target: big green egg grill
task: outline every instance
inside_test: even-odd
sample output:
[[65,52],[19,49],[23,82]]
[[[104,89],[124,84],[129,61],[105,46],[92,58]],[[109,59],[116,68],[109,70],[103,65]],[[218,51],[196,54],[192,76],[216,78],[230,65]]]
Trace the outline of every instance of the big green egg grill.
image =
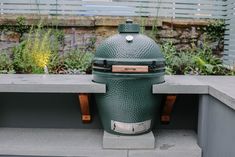
[[152,94],[152,88],[153,84],[159,84],[164,82],[164,57],[160,52],[160,48],[153,40],[146,36],[139,33],[141,27],[137,24],[134,24],[131,20],[127,20],[125,24],[120,24],[118,29],[119,34],[110,37],[103,41],[97,48],[93,62],[93,81],[99,83],[106,84],[107,92],[104,94],[95,94],[96,103],[98,107],[99,113],[104,130],[112,134],[127,135],[135,135],[149,132],[152,128],[157,118],[161,100],[161,96]]

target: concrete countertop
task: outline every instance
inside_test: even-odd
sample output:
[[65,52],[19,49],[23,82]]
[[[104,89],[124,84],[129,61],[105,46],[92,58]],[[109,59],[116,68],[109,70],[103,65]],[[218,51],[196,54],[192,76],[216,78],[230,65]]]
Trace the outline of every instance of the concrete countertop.
[[176,75],[172,76],[165,76],[166,83],[153,85],[153,93],[157,94],[208,94],[219,100],[230,107],[235,110],[235,77],[233,76],[195,76],[179,75]]
[[26,74],[1,74],[0,77],[0,92],[10,92],[31,93],[84,93],[105,93],[106,89],[105,85],[92,82],[92,75],[52,75]]

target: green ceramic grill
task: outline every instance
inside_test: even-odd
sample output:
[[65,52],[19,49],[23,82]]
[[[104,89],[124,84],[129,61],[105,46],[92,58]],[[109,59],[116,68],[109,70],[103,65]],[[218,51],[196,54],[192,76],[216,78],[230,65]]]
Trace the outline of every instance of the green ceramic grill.
[[98,46],[93,63],[93,81],[99,83],[106,84],[107,92],[104,94],[95,94],[96,102],[101,120],[104,130],[112,134],[127,135],[136,135],[150,132],[157,118],[161,99],[160,95],[152,95],[152,85],[162,83],[164,82],[164,57],[160,52],[160,48],[153,40],[146,36],[139,33],[140,29],[139,24],[133,24],[132,20],[127,20],[125,24],[120,24],[118,30],[119,30],[119,34],[110,37],[105,40]]

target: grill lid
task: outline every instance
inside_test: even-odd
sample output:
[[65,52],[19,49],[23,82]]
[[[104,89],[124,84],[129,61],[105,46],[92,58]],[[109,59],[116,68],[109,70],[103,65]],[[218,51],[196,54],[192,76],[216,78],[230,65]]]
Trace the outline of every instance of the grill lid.
[[160,51],[159,46],[150,38],[142,34],[139,34],[139,28],[140,28],[138,24],[133,24],[132,20],[127,20],[125,24],[120,24],[118,29],[120,33],[116,35],[110,37],[103,41],[97,48],[93,62],[93,71],[107,72],[134,73],[153,73],[164,72],[164,58]]

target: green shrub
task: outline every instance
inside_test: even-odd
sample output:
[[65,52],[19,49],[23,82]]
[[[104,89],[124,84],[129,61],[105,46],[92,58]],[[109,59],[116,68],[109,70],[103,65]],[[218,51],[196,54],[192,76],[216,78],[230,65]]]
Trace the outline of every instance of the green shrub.
[[52,52],[56,49],[51,41],[51,31],[50,29],[45,31],[40,26],[35,30],[31,29],[31,30],[27,39],[27,40],[24,41],[18,46],[13,50],[13,56],[14,68],[15,68],[17,72],[24,73],[47,73],[48,69],[47,68],[52,56],[58,54],[57,52],[55,53]]
[[199,74],[206,75],[224,75],[229,74],[229,70],[224,67],[221,59],[218,57],[212,54],[212,50],[206,45],[204,45],[204,47],[200,49],[198,48],[195,53],[196,53],[193,57],[194,62],[196,70]]
[[163,53],[165,57],[166,69],[166,74],[184,74],[191,71],[191,66],[193,63],[191,54],[189,53],[184,52],[178,53],[176,47],[171,43],[173,42],[166,42],[165,44],[161,45],[161,48]]
[[56,29],[52,29],[51,33],[60,44],[64,44],[65,36],[64,32],[61,30]]
[[25,52],[26,41],[22,41],[24,42],[21,42],[18,46],[14,47],[13,52],[13,64],[14,68],[17,73],[30,73],[32,70],[32,65],[31,61],[32,62],[30,58],[28,53]]
[[77,50],[73,50],[67,53],[64,57],[64,64],[66,68],[66,69],[79,70],[81,72],[86,72],[90,69],[92,60],[94,55],[93,53],[89,52],[81,52],[80,50],[76,49]]
[[46,30],[39,26],[38,25],[37,29],[31,29],[31,30],[27,39],[19,44],[13,51],[13,63],[15,70],[19,73],[71,73],[77,73],[76,70],[80,73],[88,72],[91,66],[91,62],[93,57],[93,54],[89,52],[83,52],[77,49],[73,50],[69,52],[65,53],[65,55],[59,55],[60,46],[64,43],[64,35],[62,31],[46,29]]
[[11,59],[9,55],[5,52],[0,52],[0,72],[1,74],[6,73],[14,73],[12,60]]
[[214,41],[221,40],[222,37],[223,39],[224,35],[224,34],[226,27],[224,20],[214,20],[216,21],[211,21],[207,26],[203,28],[203,30],[208,36],[210,40]]
[[166,61],[165,60],[166,66],[166,74],[181,74],[202,75],[234,75],[233,71],[230,70],[224,67],[220,58],[212,54],[212,50],[206,44],[201,48],[195,48],[187,51],[183,51],[179,52],[177,51],[175,46],[170,42],[167,42],[161,46],[161,49],[165,57]]
[[30,25],[29,27],[26,23],[26,18],[22,16],[20,16],[16,18],[16,23],[14,24],[7,24],[9,23],[1,25],[0,26],[0,31],[10,31],[17,32],[19,35],[19,40],[22,41],[22,36],[23,38],[24,33],[28,32],[30,29]]

